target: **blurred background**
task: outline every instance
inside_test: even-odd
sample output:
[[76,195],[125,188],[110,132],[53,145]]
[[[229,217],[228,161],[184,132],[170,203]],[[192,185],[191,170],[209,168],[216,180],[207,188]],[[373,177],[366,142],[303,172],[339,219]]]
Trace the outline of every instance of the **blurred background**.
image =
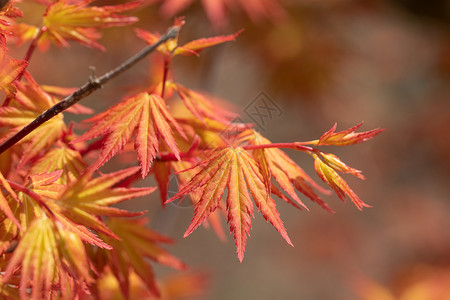
[[[204,90],[235,104],[245,122],[255,122],[247,111],[262,97],[277,106],[280,112],[257,124],[257,130],[273,142],[305,141],[317,138],[337,122],[339,131],[364,121],[362,131],[380,127],[387,130],[367,143],[348,147],[323,149],[334,153],[351,166],[364,171],[367,181],[344,177],[360,198],[372,207],[360,211],[350,203],[343,203],[335,196],[324,197],[335,213],[331,214],[305,199],[310,211],[297,211],[283,202],[277,206],[295,247],[287,245],[272,226],[256,213],[244,260],[239,264],[231,234],[226,242],[219,241],[212,230],[198,228],[189,238],[181,239],[193,215],[193,208],[170,205],[163,210],[157,194],[132,202],[132,209],[149,209],[151,227],[174,238],[177,243],[168,249],[196,270],[207,272],[209,285],[202,299],[411,299],[450,299],[450,27],[450,1],[390,0],[232,0],[223,1],[173,0],[152,0],[136,13],[141,20],[135,27],[162,32],[173,23],[173,16],[185,16],[187,22],[179,36],[182,44],[193,39],[245,30],[234,42],[206,50],[199,57],[177,57],[173,62],[175,79],[190,88]],[[102,43],[108,49],[106,53],[74,45],[69,49],[53,49],[45,53],[35,53],[29,69],[39,83],[66,86],[80,86],[90,75],[89,66],[94,66],[100,76],[145,45],[128,27],[105,30]],[[112,105],[137,85],[143,87],[150,82],[149,64],[144,63],[81,102],[99,111]],[[287,153],[314,178],[313,161],[301,153]],[[172,271],[155,265],[158,275],[165,276]],[[21,58],[26,48],[12,50],[11,55]],[[37,5],[33,12],[39,18],[42,12]],[[95,1],[100,5],[124,1]],[[106,168],[117,169],[112,163]],[[145,185],[155,185],[150,179]]]

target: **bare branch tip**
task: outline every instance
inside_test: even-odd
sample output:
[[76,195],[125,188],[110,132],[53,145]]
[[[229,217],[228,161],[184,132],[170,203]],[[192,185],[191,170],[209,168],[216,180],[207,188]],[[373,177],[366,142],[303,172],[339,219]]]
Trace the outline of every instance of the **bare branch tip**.
[[180,26],[170,26],[165,35],[166,38],[168,39],[172,39],[177,37],[180,30]]

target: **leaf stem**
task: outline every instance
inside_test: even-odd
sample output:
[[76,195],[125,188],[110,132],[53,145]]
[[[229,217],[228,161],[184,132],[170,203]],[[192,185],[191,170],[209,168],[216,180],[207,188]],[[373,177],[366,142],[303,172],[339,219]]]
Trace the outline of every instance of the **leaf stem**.
[[[305,152],[309,154],[314,154],[312,153],[319,154],[323,152],[315,148],[307,146],[300,142],[293,142],[291,143],[274,143],[257,145],[253,145],[243,146],[242,148],[248,151],[261,149],[274,148],[286,148],[295,150]],[[178,160],[173,153],[167,153],[163,154],[159,154],[156,158],[156,160],[161,161],[178,161]],[[181,159],[188,158],[194,155],[194,151],[196,150],[196,145],[195,148],[192,146],[187,152],[183,152],[179,153]]]
[[[37,34],[36,35],[33,39],[30,45],[24,58],[25,61],[28,62],[30,61],[31,57],[35,50],[37,46],[38,41],[47,30],[47,28],[48,27],[44,26],[39,29]],[[19,75],[16,80],[20,80],[22,77],[25,71],[25,68]]]
[[166,56],[164,56],[164,64],[163,77],[161,91],[161,98],[165,99],[164,98],[165,90],[165,87],[168,75],[169,70],[170,58]]
[[287,148],[295,150],[300,151],[311,153],[320,153],[320,151],[312,147],[306,146],[305,147],[304,143],[292,142],[294,143],[275,143],[256,145],[250,145],[242,147],[246,150],[254,150],[270,148]]
[[38,127],[55,116],[67,109],[100,88],[107,82],[123,73],[156,49],[161,44],[168,40],[176,37],[180,27],[174,26],[168,29],[164,35],[155,43],[146,47],[136,54],[112,70],[97,78],[92,78],[86,83],[73,93],[38,116],[38,117],[23,128],[13,136],[0,145],[0,154],[13,146]]

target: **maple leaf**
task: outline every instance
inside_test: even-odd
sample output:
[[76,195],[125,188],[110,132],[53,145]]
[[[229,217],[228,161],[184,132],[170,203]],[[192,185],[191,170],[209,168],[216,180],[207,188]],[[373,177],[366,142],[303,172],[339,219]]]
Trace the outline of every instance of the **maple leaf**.
[[122,292],[127,299],[129,292],[130,272],[134,271],[145,284],[149,292],[156,297],[160,295],[156,284],[152,268],[146,259],[148,259],[176,269],[182,270],[188,268],[185,264],[162,248],[157,244],[162,243],[173,243],[172,240],[150,229],[146,228],[147,218],[125,220],[117,218],[110,218],[106,223],[108,227],[115,232],[121,241],[106,236],[102,237],[113,246],[113,250],[101,252],[107,257],[107,261],[119,283]]
[[199,189],[201,192],[200,200],[195,204],[195,212],[194,217],[184,235],[185,237],[192,233],[199,225],[203,223],[210,214],[216,210],[218,206],[226,188],[228,188],[228,196],[226,201],[228,214],[228,222],[230,225],[230,231],[234,232],[238,256],[239,260],[242,261],[244,254],[247,236],[251,227],[251,218],[253,215],[253,204],[251,200],[250,195],[266,220],[270,222],[280,233],[287,242],[292,245],[283,224],[275,207],[275,202],[268,194],[263,182],[263,178],[254,159],[241,147],[235,148],[227,147],[220,150],[213,156],[201,162],[201,164],[206,166],[200,169],[179,192],[166,202],[170,202],[187,194],[195,190]]
[[244,31],[242,29],[237,32],[233,34],[229,35],[224,35],[207,38],[196,39],[176,48],[172,54],[173,57],[179,54],[188,56],[193,55],[199,56],[199,52],[207,48],[224,43],[224,42],[233,41]]
[[[191,41],[187,43],[182,46],[178,46],[178,37],[170,40],[163,44],[158,47],[158,51],[171,58],[177,55],[183,55],[187,56],[194,55],[199,56],[199,52],[207,48],[224,43],[230,41],[234,41],[237,36],[241,34],[243,30],[242,30],[230,35],[224,35],[207,38],[203,38]],[[142,29],[135,29],[137,36],[146,41],[150,45],[154,43],[160,39],[160,34],[155,33],[151,33]],[[181,27],[184,23],[184,19],[178,18],[175,22],[175,26]]]
[[73,141],[75,143],[91,139],[101,135],[107,135],[100,156],[94,164],[93,168],[98,168],[102,165],[117,153],[121,152],[126,143],[131,139],[134,131],[136,131],[135,146],[141,165],[141,172],[143,179],[148,173],[152,163],[158,151],[161,138],[164,141],[177,158],[180,159],[178,150],[172,132],[171,126],[175,128],[180,135],[185,138],[184,132],[166,108],[165,102],[159,95],[153,94],[149,94],[144,92],[129,98],[104,112],[84,121],[86,122],[96,122],[87,132]]
[[[88,227],[93,230],[115,238],[117,237],[97,216],[117,216],[128,217],[142,215],[142,212],[135,213],[109,206],[109,205],[149,194],[155,190],[155,188],[131,188],[113,187],[114,185],[135,173],[139,170],[139,167],[134,167],[107,174],[92,179],[92,174],[93,170],[85,172],[78,180],[69,184],[54,203],[58,206],[54,210],[57,219],[70,225],[72,223]],[[90,238],[87,242],[98,244]],[[101,246],[105,247],[104,242]]]
[[[56,183],[62,173],[62,169],[57,171],[28,176],[25,188],[21,189],[18,195],[25,210],[20,211],[23,228],[27,228],[32,221],[40,216],[45,215],[59,221],[64,227],[78,235],[83,241],[99,246],[97,247],[111,248],[101,240],[83,224],[79,224],[64,215],[64,211],[59,204],[62,193],[68,188],[64,185]],[[101,223],[98,219],[96,223]],[[82,209],[79,214],[82,214]],[[16,188],[20,188],[18,185]]]
[[47,215],[54,216],[48,205],[59,197],[65,186],[56,182],[62,173],[62,170],[58,170],[53,172],[29,175],[26,180],[23,186],[10,181],[8,182],[17,193],[18,202],[10,202],[14,212],[17,216],[23,229],[26,230],[35,218],[41,217],[43,215]]
[[57,170],[52,172],[46,173],[35,174],[28,176],[27,181],[28,182],[26,186],[28,189],[45,198],[45,199],[49,199],[54,200],[58,199],[61,193],[64,189],[65,185],[57,183],[57,181],[60,177],[63,172],[62,170]]
[[[61,170],[47,174],[33,175],[28,177],[26,183],[26,187],[5,180],[3,183],[4,188],[9,192],[10,197],[6,198],[11,209],[14,214],[12,218],[5,214],[8,218],[2,220],[0,231],[2,238],[2,242],[0,248],[0,253],[3,253],[20,234],[19,229],[22,232],[28,229],[30,223],[36,218],[45,215],[44,208],[39,205],[46,203],[43,197],[56,197],[63,188],[63,185],[53,185],[51,184],[61,175]],[[20,222],[12,221],[15,219],[20,220]],[[16,199],[13,202],[11,198]]]
[[359,199],[359,198],[337,172],[338,171],[352,174],[361,179],[365,178],[361,175],[361,171],[355,169],[347,166],[334,155],[331,154],[321,153],[322,160],[317,154],[312,154],[314,158],[314,164],[316,171],[320,178],[332,188],[336,193],[340,199],[344,200],[345,195],[348,195],[352,201],[360,210],[364,207],[371,207]]
[[99,216],[121,216],[125,217],[141,215],[141,212],[135,213],[108,206],[132,198],[146,195],[153,192],[155,188],[115,188],[114,185],[138,171],[140,167],[135,167],[104,175],[92,179],[92,172],[86,172],[68,185],[63,185],[56,182],[63,172],[62,170],[34,175],[29,175],[26,187],[22,187],[16,184],[12,188],[20,190],[18,197],[22,203],[21,214],[22,227],[26,229],[28,225],[36,218],[45,215],[61,223],[63,227],[75,233],[84,241],[102,248],[112,248],[94,234],[92,230],[117,238],[115,234],[102,222]]
[[47,173],[59,170],[63,171],[61,175],[56,182],[62,184],[67,184],[79,178],[86,168],[86,165],[78,151],[72,149],[66,145],[61,145],[60,147],[54,148],[50,150],[36,162],[35,162],[30,170],[30,174],[34,174]]
[[125,4],[106,6],[94,6],[90,5],[94,0],[71,1],[67,0],[59,0],[49,5],[43,19],[43,26],[40,30],[37,27],[25,24],[20,24],[13,30],[19,38],[18,42],[22,43],[28,40],[36,37],[39,32],[42,34],[38,41],[39,48],[44,49],[48,48],[50,42],[54,42],[58,46],[69,47],[68,40],[74,40],[86,46],[102,50],[106,49],[96,41],[101,36],[98,29],[116,26],[124,26],[136,22],[138,19],[132,16],[119,15],[118,13],[133,9],[140,5],[143,1],[132,1]]
[[4,51],[6,50],[0,47],[0,91],[4,90],[8,97],[14,95],[16,90],[14,85],[11,85],[22,72],[23,72],[27,65],[27,62],[14,59],[9,59],[6,55]]
[[361,123],[344,131],[336,132],[337,123],[328,131],[323,134],[318,140],[311,141],[307,143],[319,146],[324,145],[345,146],[352,145],[364,142],[372,138],[383,131],[384,129],[377,128],[369,131],[356,133],[355,131],[361,127],[363,123]]
[[92,279],[89,274],[89,269],[88,259],[81,242],[77,236],[60,228],[49,218],[45,214],[33,220],[18,245],[5,271],[3,282],[7,282],[16,271],[18,266],[21,266],[20,271],[20,282],[19,289],[21,299],[48,299],[57,286],[62,291],[62,298],[68,299],[65,297],[68,281],[81,285],[81,282],[90,282]]
[[[304,203],[300,200],[295,191],[296,190],[305,195],[328,211],[331,211],[327,204],[315,193],[312,187],[321,192],[327,194],[327,191],[317,185],[317,183],[306,174],[306,172],[291,159],[280,149],[276,148],[266,148],[253,150],[253,156],[257,162],[264,180],[267,190],[273,193],[289,203],[299,208],[298,205],[307,209]],[[246,141],[251,145],[268,145],[272,143],[257,132],[253,130],[248,130],[242,133],[240,141]],[[271,182],[272,177],[278,183],[279,187],[289,195],[290,199],[284,196]]]
[[[169,178],[173,170],[177,177],[177,182],[178,186],[184,186],[189,180],[199,170],[195,166],[188,161],[171,161],[167,162],[161,161],[155,161],[152,167],[152,171],[157,181],[160,192],[161,199],[164,206],[168,198],[168,192]],[[225,207],[219,204],[219,209],[211,213],[207,218],[203,224],[207,228],[210,224],[219,239],[226,240],[226,236],[223,229],[221,216],[223,211],[225,211]],[[201,194],[196,191],[191,191],[189,194],[191,202],[195,205],[200,199]]]

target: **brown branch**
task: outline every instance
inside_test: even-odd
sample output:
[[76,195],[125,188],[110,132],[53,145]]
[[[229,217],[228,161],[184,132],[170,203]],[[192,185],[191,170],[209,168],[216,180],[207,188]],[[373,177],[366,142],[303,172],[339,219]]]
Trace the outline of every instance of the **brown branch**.
[[55,116],[67,109],[100,88],[107,82],[116,77],[130,68],[156,49],[160,45],[168,40],[176,37],[179,30],[179,26],[174,26],[169,28],[165,34],[155,43],[146,47],[136,54],[112,70],[97,78],[93,77],[86,83],[73,93],[44,112],[18,132],[13,136],[0,145],[0,154],[13,146],[38,127]]

